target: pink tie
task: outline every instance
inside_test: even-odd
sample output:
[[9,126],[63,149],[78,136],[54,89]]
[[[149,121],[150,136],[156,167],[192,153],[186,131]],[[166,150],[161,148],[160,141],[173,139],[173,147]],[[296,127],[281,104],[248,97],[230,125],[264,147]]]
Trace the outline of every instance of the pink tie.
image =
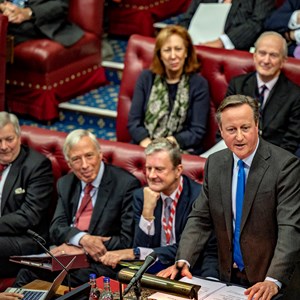
[[93,188],[92,184],[89,183],[85,186],[84,191],[84,195],[82,199],[81,204],[76,214],[75,221],[76,219],[76,227],[80,230],[84,231],[88,231],[89,226],[92,214],[93,208],[91,197],[90,193]]
[[0,182],[2,178],[2,175],[4,171],[8,166],[9,165],[0,164]]

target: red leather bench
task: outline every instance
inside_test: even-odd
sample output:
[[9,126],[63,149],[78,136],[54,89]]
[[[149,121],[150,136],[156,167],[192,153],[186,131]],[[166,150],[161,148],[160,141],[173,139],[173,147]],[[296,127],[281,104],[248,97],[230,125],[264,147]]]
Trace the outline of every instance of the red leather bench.
[[[62,150],[62,146],[66,137],[66,133],[54,131],[28,126],[22,126],[22,143],[25,144],[47,156],[51,160],[53,171],[55,178],[55,182],[63,175],[67,174],[69,172],[69,168],[64,158]],[[144,154],[144,150],[142,147],[135,145],[99,139],[104,156],[104,160],[107,162],[123,168],[127,170],[136,176],[140,180],[142,184],[146,184],[146,179],[144,169],[145,158]],[[205,159],[195,156],[184,154],[183,159],[184,173],[202,184],[205,161]],[[6,287],[11,286],[14,280],[13,278],[7,278],[3,279],[0,279],[0,292],[6,289]],[[54,199],[50,214],[53,212],[56,204],[56,199]]]
[[104,70],[101,66],[101,50],[102,28],[104,0],[69,0],[69,19],[80,26],[85,32],[84,36],[76,43],[70,47],[64,47],[60,44],[54,41],[47,39],[30,40],[16,46],[14,50],[14,63],[7,65],[6,85],[7,83],[6,97],[9,110],[15,113],[29,115],[37,119],[46,121],[54,119],[58,117],[58,104],[104,84],[106,80]]
[[[249,72],[254,70],[253,55],[245,51],[219,49],[202,46],[196,46],[196,50],[198,58],[202,66],[202,75],[208,80],[211,98],[211,107],[207,133],[204,142],[204,147],[206,151],[213,146],[216,141],[215,137],[217,129],[217,125],[215,117],[215,112],[220,103],[223,99],[229,82],[232,77]],[[151,37],[146,37],[138,35],[132,35],[129,40],[125,56],[125,64],[120,89],[118,103],[118,112],[116,125],[117,131],[117,140],[123,142],[129,142],[131,138],[127,129],[128,115],[130,108],[135,85],[136,81],[142,70],[148,68],[152,59],[155,39]],[[288,61],[284,65],[283,71],[291,80],[300,85],[300,60],[288,57]]]

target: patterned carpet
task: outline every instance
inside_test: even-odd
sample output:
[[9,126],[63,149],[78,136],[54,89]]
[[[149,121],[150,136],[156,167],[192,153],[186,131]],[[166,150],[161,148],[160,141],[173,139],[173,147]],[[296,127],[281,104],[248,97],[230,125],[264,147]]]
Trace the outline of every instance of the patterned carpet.
[[[50,125],[46,125],[43,123],[24,118],[20,118],[20,125],[27,125],[39,127],[57,131],[70,132],[70,131],[79,128],[90,129],[97,137],[110,140],[116,140],[115,123],[115,119],[89,114],[65,110],[61,110],[59,114],[59,120]],[[106,74],[109,84],[79,96],[69,101],[69,103],[92,108],[100,108],[116,112],[118,98],[119,88],[122,72],[118,71],[106,70]],[[114,55],[112,61],[117,62],[123,62],[124,56],[127,45],[127,40],[108,40],[113,49]]]

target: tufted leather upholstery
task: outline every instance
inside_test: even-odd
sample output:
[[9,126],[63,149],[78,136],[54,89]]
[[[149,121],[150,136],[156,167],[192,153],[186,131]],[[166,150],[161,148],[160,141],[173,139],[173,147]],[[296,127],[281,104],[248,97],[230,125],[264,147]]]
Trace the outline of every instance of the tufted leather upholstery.
[[15,47],[14,56],[14,64],[7,64],[7,76],[6,76],[8,108],[13,112],[20,114],[27,114],[39,120],[51,120],[58,117],[58,106],[59,102],[66,101],[76,96],[101,85],[105,83],[105,77],[104,70],[101,66],[101,44],[103,12],[103,6],[104,0],[70,0],[69,9],[69,16],[70,20],[79,25],[86,33],[77,43],[70,47],[65,47],[54,41],[47,39],[31,40],[20,44]]
[[[62,132],[53,131],[29,126],[22,126],[22,143],[44,154],[51,160],[54,174],[56,180],[69,172],[69,168],[64,159],[62,148],[65,138],[67,134]],[[106,162],[123,168],[135,175],[140,180],[142,184],[146,183],[144,168],[145,159],[144,154],[144,149],[141,147],[136,145],[99,139],[104,158]],[[205,159],[195,156],[184,154],[183,159],[184,173],[202,184]]]
[[155,30],[153,26],[154,22],[160,21],[179,14],[185,12],[190,4],[191,0],[123,0],[118,3],[113,3],[113,1],[108,1],[108,7],[107,11],[108,17],[108,33],[113,34],[127,36],[134,34],[140,34],[146,36],[154,36]]
[[[215,137],[217,129],[217,124],[215,118],[215,112],[218,106],[223,99],[227,89],[228,84],[231,78],[238,75],[247,73],[255,70],[253,62],[252,54],[245,51],[219,49],[202,46],[196,46],[197,55],[202,67],[201,74],[208,80],[211,98],[209,123],[208,124],[208,131],[204,141],[204,146],[205,150],[211,148],[215,143]],[[127,128],[128,118],[128,113],[130,109],[133,94],[136,81],[142,70],[148,68],[152,59],[155,39],[150,37],[145,37],[138,35],[132,35],[129,40],[125,57],[125,66],[121,83],[119,95],[117,121],[116,125],[117,131],[117,140],[123,142],[130,142],[130,136]],[[283,71],[291,80],[300,85],[300,60],[289,58],[284,65]]]
[[0,14],[0,111],[1,111],[5,110],[5,81],[6,61],[6,37],[8,20],[7,17]]

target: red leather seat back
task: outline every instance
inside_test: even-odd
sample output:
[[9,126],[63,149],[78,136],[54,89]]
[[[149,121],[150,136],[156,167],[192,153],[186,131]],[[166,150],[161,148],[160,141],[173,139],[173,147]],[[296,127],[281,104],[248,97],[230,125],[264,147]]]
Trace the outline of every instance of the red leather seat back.
[[[29,126],[22,126],[22,143],[27,145],[45,155],[51,160],[54,176],[56,181],[62,176],[69,172],[68,164],[65,162],[62,150],[63,143],[67,134],[62,132],[53,131]],[[140,180],[143,185],[146,183],[145,170],[145,157],[143,148],[137,145],[123,143],[99,139],[105,162],[121,167],[133,174]],[[199,182],[202,182],[205,162],[205,159],[197,156],[187,155],[183,155],[183,159],[184,173],[193,179]]]
[[6,110],[5,109],[5,84],[6,64],[6,45],[7,29],[8,21],[7,17],[0,14],[0,111]]
[[98,17],[103,15],[103,1],[96,0],[69,0],[69,16],[70,20],[80,26],[83,30],[94,33],[96,35],[101,38],[102,36],[102,17],[100,18]]

